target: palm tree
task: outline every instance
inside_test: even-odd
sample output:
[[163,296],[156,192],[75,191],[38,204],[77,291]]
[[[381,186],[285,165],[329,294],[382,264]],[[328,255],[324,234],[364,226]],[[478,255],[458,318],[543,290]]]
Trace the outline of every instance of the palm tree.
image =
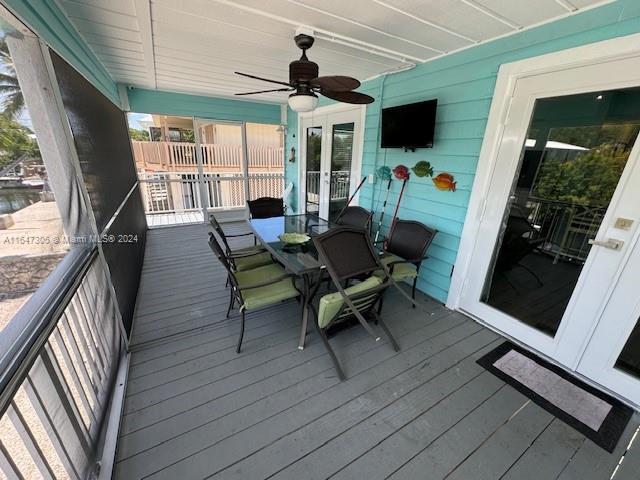
[[0,41],[0,66],[4,68],[4,72],[0,72],[0,104],[2,108],[1,113],[11,118],[16,118],[24,108],[24,99],[16,74],[14,64],[7,45],[6,41],[3,37]]

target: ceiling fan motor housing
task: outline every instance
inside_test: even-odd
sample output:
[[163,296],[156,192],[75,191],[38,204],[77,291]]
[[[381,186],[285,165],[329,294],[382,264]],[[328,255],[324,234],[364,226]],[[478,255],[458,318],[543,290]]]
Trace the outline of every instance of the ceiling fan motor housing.
[[292,61],[289,65],[289,80],[292,85],[295,85],[301,82],[308,82],[318,76],[319,70],[318,64],[314,62],[304,59]]

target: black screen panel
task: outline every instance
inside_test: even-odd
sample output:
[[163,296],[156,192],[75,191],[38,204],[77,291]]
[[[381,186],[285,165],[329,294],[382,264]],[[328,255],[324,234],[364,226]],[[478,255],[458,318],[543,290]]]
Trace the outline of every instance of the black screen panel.
[[61,93],[64,106],[72,132],[84,180],[92,205],[99,231],[103,230],[136,181],[136,175],[125,114],[64,60],[52,51],[51,57]]
[[140,195],[139,187],[136,187],[120,211],[103,239],[103,251],[108,265],[127,335],[130,336],[135,305],[144,255],[147,225]]

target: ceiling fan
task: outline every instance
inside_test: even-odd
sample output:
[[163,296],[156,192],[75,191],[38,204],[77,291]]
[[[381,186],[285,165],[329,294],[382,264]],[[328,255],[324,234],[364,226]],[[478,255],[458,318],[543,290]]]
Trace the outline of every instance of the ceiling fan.
[[309,60],[306,55],[306,51],[314,44],[314,37],[303,33],[294,36],[295,44],[303,51],[299,60],[292,61],[289,65],[289,82],[268,79],[240,72],[235,73],[246,77],[286,86],[282,88],[241,93],[235,95],[250,95],[274,92],[294,92],[289,97],[288,104],[295,112],[307,112],[315,109],[318,102],[317,93],[334,100],[345,103],[354,104],[368,104],[374,102],[374,97],[353,91],[360,86],[360,82],[354,78],[346,76],[318,76],[319,70],[318,64]]

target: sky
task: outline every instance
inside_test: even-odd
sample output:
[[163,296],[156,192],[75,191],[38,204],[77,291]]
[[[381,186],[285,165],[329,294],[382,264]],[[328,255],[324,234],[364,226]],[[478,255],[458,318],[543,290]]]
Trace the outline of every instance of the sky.
[[128,116],[129,127],[134,129],[143,130],[145,129],[139,124],[139,120],[140,120],[147,116],[147,114],[135,113],[128,113],[127,118]]

